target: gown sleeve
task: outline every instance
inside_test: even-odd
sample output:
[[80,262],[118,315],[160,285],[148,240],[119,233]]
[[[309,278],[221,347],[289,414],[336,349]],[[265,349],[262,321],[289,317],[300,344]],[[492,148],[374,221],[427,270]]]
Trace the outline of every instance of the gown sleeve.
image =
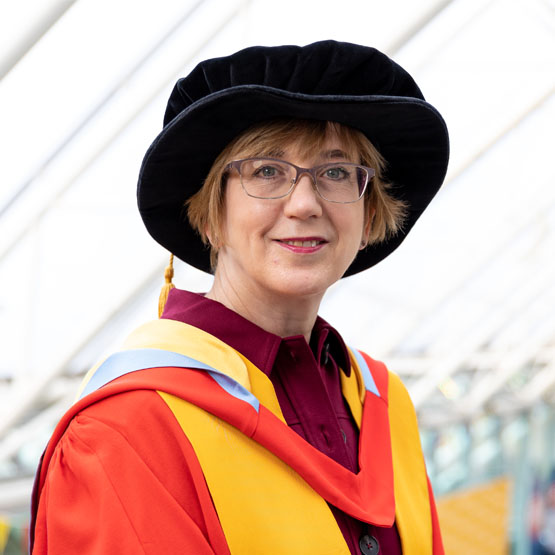
[[164,554],[176,552],[204,555],[229,552],[197,459],[189,442],[155,391],[126,393],[93,405],[75,417],[56,447],[39,500],[36,522],[33,554],[51,553],[58,555],[119,554]]

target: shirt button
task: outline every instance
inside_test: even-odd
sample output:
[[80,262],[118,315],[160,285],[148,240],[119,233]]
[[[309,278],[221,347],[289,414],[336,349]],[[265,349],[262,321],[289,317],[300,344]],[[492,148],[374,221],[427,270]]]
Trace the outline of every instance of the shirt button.
[[359,542],[360,550],[363,555],[377,555],[380,551],[379,544],[377,540],[373,536],[366,534],[360,538]]

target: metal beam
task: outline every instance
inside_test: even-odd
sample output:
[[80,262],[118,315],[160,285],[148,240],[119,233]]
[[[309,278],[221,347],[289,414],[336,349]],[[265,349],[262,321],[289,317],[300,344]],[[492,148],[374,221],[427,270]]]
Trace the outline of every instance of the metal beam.
[[[20,200],[23,195],[35,182],[53,163],[57,159],[62,156],[68,147],[83,130],[101,113],[104,108],[120,91],[124,90],[132,78],[165,44],[171,37],[177,33],[207,0],[199,0],[186,11],[169,30],[127,73],[122,76],[111,90],[88,113],[73,129],[60,144],[56,146],[48,157],[3,205],[0,209],[0,218],[4,217],[13,206]],[[104,143],[98,152],[93,152],[84,167],[80,168],[72,178],[63,185],[59,187],[53,201],[69,188],[77,177],[95,160],[144,109],[166,86],[166,80],[162,83],[158,83],[135,110],[130,110],[130,114],[124,124],[115,130],[111,138]],[[10,237],[8,242],[0,247],[0,262],[30,229],[32,222],[26,222],[14,237]],[[180,67],[194,57],[195,53],[215,36],[211,35],[193,50],[188,52],[184,58],[180,58],[176,67]],[[47,204],[34,218],[40,217],[49,207]],[[176,73],[173,67],[168,79]],[[216,30],[219,32],[221,26]]]
[[81,342],[73,348],[71,352],[56,366],[38,373],[30,379],[14,381],[11,387],[10,400],[9,405],[5,405],[0,408],[0,438],[5,437],[11,428],[19,425],[22,420],[38,399],[42,397],[51,381],[64,373],[76,356],[106,328],[106,322],[115,322],[143,298],[144,291],[152,289],[152,284],[163,276],[163,266],[156,265],[155,269],[135,288],[130,288],[129,295],[103,319],[100,324],[88,332]]
[[385,49],[389,56],[393,57],[411,40],[420,33],[424,31],[426,27],[454,2],[454,0],[441,0],[432,6],[428,11],[424,13],[403,33]]
[[12,45],[0,58],[0,80],[2,80],[13,68],[34,46],[57,22],[77,0],[59,0],[55,2],[47,2],[48,8],[39,19],[20,36],[15,44]]
[[[538,291],[542,292],[548,290],[555,281],[555,265],[551,270],[543,273],[538,273],[530,280],[524,283],[515,282],[513,293],[504,304],[498,306],[495,310],[487,305],[480,314],[476,315],[472,328],[462,337],[458,336],[452,338],[452,344],[444,347],[445,355],[440,357],[438,353],[429,353],[432,357],[437,358],[438,362],[436,366],[431,367],[428,373],[417,380],[410,388],[411,396],[418,410],[441,382],[453,374],[484,342],[486,338],[491,337],[503,324],[521,316],[522,308],[535,299],[538,295]],[[511,256],[518,256],[519,252],[515,252],[514,239],[518,238],[528,228],[535,225],[537,218],[537,214],[529,214],[527,220],[523,220],[520,227],[515,230],[514,236],[508,239],[507,244],[512,246]],[[505,255],[505,251],[499,251],[489,264],[495,264],[497,259]],[[555,203],[555,189],[551,199],[545,199],[547,204],[546,208]],[[520,247],[525,250],[526,245]]]
[[542,311],[538,313],[538,326],[534,333],[522,339],[516,347],[508,351],[503,359],[499,361],[498,366],[485,374],[466,396],[458,402],[460,410],[471,415],[488,402],[495,393],[502,388],[507,381],[529,361],[534,352],[555,336],[555,318],[552,314],[551,308],[555,303],[555,287],[553,287],[550,295],[543,296],[539,302],[544,305]]

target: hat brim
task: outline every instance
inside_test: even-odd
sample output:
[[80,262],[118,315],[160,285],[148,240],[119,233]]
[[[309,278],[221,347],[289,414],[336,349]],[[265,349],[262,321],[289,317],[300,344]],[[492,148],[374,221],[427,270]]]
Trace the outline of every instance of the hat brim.
[[378,263],[399,246],[439,189],[445,177],[449,154],[448,132],[444,121],[438,111],[425,101],[418,98],[374,95],[362,96],[306,95],[258,85],[244,85],[229,88],[204,97],[181,112],[163,129],[147,151],[140,171],[138,187],[138,205],[143,220],[152,237],[181,260],[205,272],[210,272],[210,254],[197,232],[191,228],[184,207],[185,201],[200,189],[215,159],[230,141],[253,124],[278,118],[307,119],[338,122],[362,131],[380,152],[387,162],[386,179],[394,184],[393,195],[407,202],[408,212],[402,231],[388,240],[362,250],[347,270],[345,276],[357,273]]

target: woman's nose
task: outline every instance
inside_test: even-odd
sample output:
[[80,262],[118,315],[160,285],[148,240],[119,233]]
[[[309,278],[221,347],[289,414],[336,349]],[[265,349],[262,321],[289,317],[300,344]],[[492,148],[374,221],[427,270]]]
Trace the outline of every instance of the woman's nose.
[[286,200],[285,211],[285,215],[292,217],[297,217],[302,219],[314,216],[320,216],[322,213],[322,207],[321,198],[316,190],[312,177],[308,174],[302,174],[298,179],[292,191]]

